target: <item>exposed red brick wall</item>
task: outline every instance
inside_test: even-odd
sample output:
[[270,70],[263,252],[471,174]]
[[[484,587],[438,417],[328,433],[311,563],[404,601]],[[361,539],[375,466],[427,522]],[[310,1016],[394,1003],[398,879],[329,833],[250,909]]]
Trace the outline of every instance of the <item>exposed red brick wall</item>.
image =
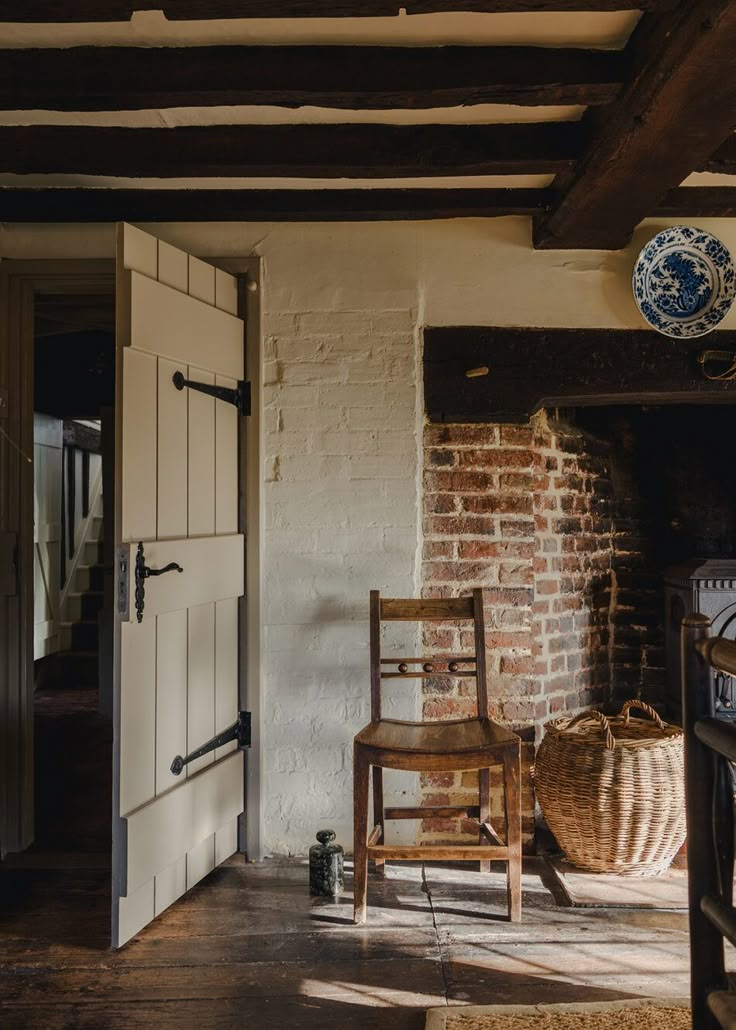
[[[612,596],[610,490],[606,449],[573,428],[550,424],[543,414],[529,426],[487,425],[431,425],[425,431],[424,526],[424,592],[426,596],[455,596],[477,586],[485,587],[489,676],[494,718],[514,727],[523,738],[524,832],[528,842],[534,833],[534,800],[529,770],[544,722],[557,715],[608,699],[609,617]],[[476,712],[474,681],[426,680],[422,715],[427,719],[470,716]],[[425,804],[478,803],[476,774],[426,776],[423,781]],[[438,650],[471,653],[473,633],[445,624],[427,631],[424,642],[428,654]],[[426,820],[422,828],[425,839],[435,839],[461,832],[476,836],[472,823],[461,827],[453,820]],[[493,819],[503,824],[502,797],[499,789],[493,791]]]

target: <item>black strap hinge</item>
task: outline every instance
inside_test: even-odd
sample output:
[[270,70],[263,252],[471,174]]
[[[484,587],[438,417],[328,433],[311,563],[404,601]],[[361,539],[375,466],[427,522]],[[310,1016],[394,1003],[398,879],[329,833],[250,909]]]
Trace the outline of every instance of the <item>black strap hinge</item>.
[[236,389],[193,381],[186,379],[181,371],[176,371],[172,377],[172,381],[177,390],[182,390],[186,387],[197,391],[234,405],[241,416],[247,416],[251,414],[251,385],[249,381],[239,380]]
[[186,756],[177,755],[172,762],[170,769],[174,775],[179,775],[186,765],[219,747],[223,746],[236,739],[241,750],[251,746],[251,713],[247,711],[240,711],[237,721],[229,727]]

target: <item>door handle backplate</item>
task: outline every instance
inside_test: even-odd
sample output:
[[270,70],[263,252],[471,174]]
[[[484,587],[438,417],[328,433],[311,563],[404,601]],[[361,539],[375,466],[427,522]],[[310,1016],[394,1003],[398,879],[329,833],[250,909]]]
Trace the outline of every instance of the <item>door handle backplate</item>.
[[152,577],[156,577],[172,571],[183,572],[183,568],[177,563],[172,561],[160,569],[151,568],[145,564],[144,546],[142,542],[138,542],[135,564],[135,602],[137,621],[141,624],[143,617],[143,612],[145,605],[145,579]]

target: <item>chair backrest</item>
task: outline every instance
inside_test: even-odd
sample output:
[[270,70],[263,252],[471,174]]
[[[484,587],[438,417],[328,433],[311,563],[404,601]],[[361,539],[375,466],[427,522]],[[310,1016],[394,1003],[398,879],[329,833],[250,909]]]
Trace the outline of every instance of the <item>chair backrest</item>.
[[[474,589],[471,596],[458,598],[424,599],[382,598],[377,590],[370,591],[370,658],[371,680],[371,715],[373,722],[381,719],[381,684],[384,679],[474,678],[476,683],[479,718],[490,718],[486,660],[483,589]],[[442,655],[418,657],[400,657],[382,658],[381,653],[381,623],[394,621],[409,622],[445,622],[458,621],[473,622],[475,655]]]

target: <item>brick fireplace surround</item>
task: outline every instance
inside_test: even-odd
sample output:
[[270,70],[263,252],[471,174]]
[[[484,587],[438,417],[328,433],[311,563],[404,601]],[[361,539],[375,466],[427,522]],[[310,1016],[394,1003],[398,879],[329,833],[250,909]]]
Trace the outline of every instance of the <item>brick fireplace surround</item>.
[[[489,673],[496,718],[514,727],[522,736],[524,845],[531,846],[534,830],[534,798],[529,770],[546,720],[639,693],[655,701],[662,682],[662,647],[657,632],[651,641],[651,616],[638,625],[641,597],[646,595],[636,518],[626,491],[613,502],[610,445],[542,411],[529,426],[460,424],[428,425],[425,434],[423,591],[426,596],[458,595],[477,585],[486,588]],[[474,685],[455,680],[428,680],[423,697],[424,719],[475,715]],[[478,803],[476,773],[426,775],[422,782],[424,804]],[[425,647],[463,653],[472,647],[472,636],[449,625],[426,631]],[[477,838],[474,824],[432,818],[422,824],[422,839],[435,840],[461,833]],[[501,793],[495,789],[493,818],[502,826]]]

